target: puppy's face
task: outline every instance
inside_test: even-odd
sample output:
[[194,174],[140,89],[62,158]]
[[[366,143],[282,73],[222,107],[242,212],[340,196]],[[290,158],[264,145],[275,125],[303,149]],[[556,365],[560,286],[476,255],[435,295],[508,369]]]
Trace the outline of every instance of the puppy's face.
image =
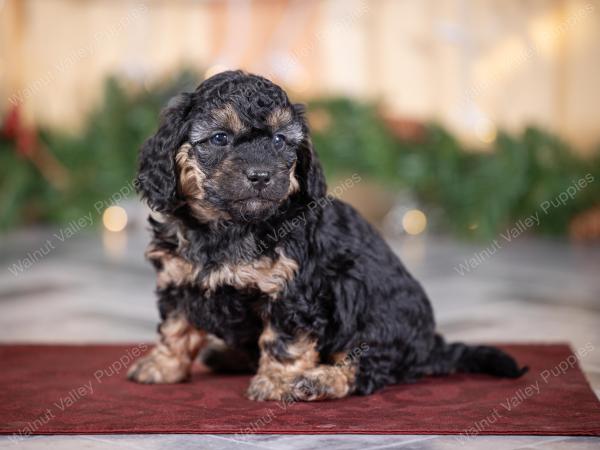
[[141,149],[138,188],[153,210],[170,213],[186,207],[195,218],[203,222],[222,220],[250,222],[263,220],[276,213],[279,207],[298,192],[297,201],[307,202],[324,194],[326,188],[318,162],[313,152],[301,107],[292,104],[283,90],[265,78],[237,71],[222,73],[206,80],[192,93],[181,94],[164,112],[158,132],[146,142]]
[[[206,110],[193,118],[189,135],[190,146],[180,150],[177,161],[180,172],[180,187],[191,208],[201,214],[204,208],[206,214],[244,221],[254,221],[263,219],[273,214],[282,203],[299,188],[295,173],[298,147],[303,138],[303,127],[292,106],[269,97],[272,107],[267,110],[255,108],[243,85]],[[257,94],[251,89],[251,95]]]

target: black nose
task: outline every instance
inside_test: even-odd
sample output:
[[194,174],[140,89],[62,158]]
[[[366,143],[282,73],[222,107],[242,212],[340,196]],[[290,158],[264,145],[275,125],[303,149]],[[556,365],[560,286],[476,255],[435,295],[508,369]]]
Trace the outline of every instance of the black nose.
[[246,170],[246,175],[248,179],[256,189],[262,189],[268,185],[271,179],[271,175],[269,171],[258,169],[251,169]]

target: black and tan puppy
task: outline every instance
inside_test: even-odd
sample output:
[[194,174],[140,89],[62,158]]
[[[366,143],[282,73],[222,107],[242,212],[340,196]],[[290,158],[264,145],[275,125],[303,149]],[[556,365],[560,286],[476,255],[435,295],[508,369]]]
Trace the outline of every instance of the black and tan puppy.
[[424,291],[375,230],[351,206],[327,196],[325,180],[310,137],[302,107],[291,103],[283,90],[264,78],[238,71],[221,73],[203,82],[195,92],[182,94],[164,110],[160,128],[141,148],[138,184],[142,196],[156,213],[149,219],[154,235],[146,255],[157,270],[157,289],[161,319],[159,345],[132,366],[128,377],[142,383],[176,383],[188,378],[191,364],[201,350],[206,364],[218,370],[254,371],[247,395],[254,400],[313,400],[343,397],[352,393],[367,394],[386,385],[411,380],[427,374],[446,374],[454,372],[479,372],[514,378],[523,372],[512,358],[494,347],[448,344],[436,333],[431,306]]

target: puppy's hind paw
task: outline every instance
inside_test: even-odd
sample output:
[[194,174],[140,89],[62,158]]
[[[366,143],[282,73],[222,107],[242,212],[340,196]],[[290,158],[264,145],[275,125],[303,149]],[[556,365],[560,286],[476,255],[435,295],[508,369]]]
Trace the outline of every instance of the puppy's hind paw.
[[329,397],[329,394],[327,386],[323,385],[317,377],[311,377],[302,375],[295,378],[292,384],[292,394],[295,399],[299,401],[317,401]]
[[286,396],[290,396],[289,387],[283,380],[273,379],[264,375],[257,375],[252,378],[246,394],[249,399],[257,401],[280,401],[286,399]]
[[150,384],[169,383],[176,383],[186,380],[189,376],[189,369],[188,365],[167,356],[150,353],[150,354],[137,360],[129,369],[127,375],[127,379],[140,383]]

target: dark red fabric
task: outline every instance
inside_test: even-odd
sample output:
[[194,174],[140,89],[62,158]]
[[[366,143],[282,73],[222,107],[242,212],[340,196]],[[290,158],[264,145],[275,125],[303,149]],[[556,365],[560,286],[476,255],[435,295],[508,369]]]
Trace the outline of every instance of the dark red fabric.
[[173,385],[140,385],[125,380],[125,367],[139,351],[139,345],[90,345],[82,346],[0,345],[0,434],[108,433],[353,433],[456,434],[458,440],[476,434],[600,435],[600,405],[577,365],[544,381],[542,374],[559,366],[572,352],[567,345],[507,345],[503,347],[532,369],[527,375],[517,380],[498,379],[481,375],[459,375],[425,379],[413,384],[392,386],[370,396],[315,403],[280,404],[275,402],[254,403],[243,397],[250,377],[213,375],[198,367],[189,383]]

